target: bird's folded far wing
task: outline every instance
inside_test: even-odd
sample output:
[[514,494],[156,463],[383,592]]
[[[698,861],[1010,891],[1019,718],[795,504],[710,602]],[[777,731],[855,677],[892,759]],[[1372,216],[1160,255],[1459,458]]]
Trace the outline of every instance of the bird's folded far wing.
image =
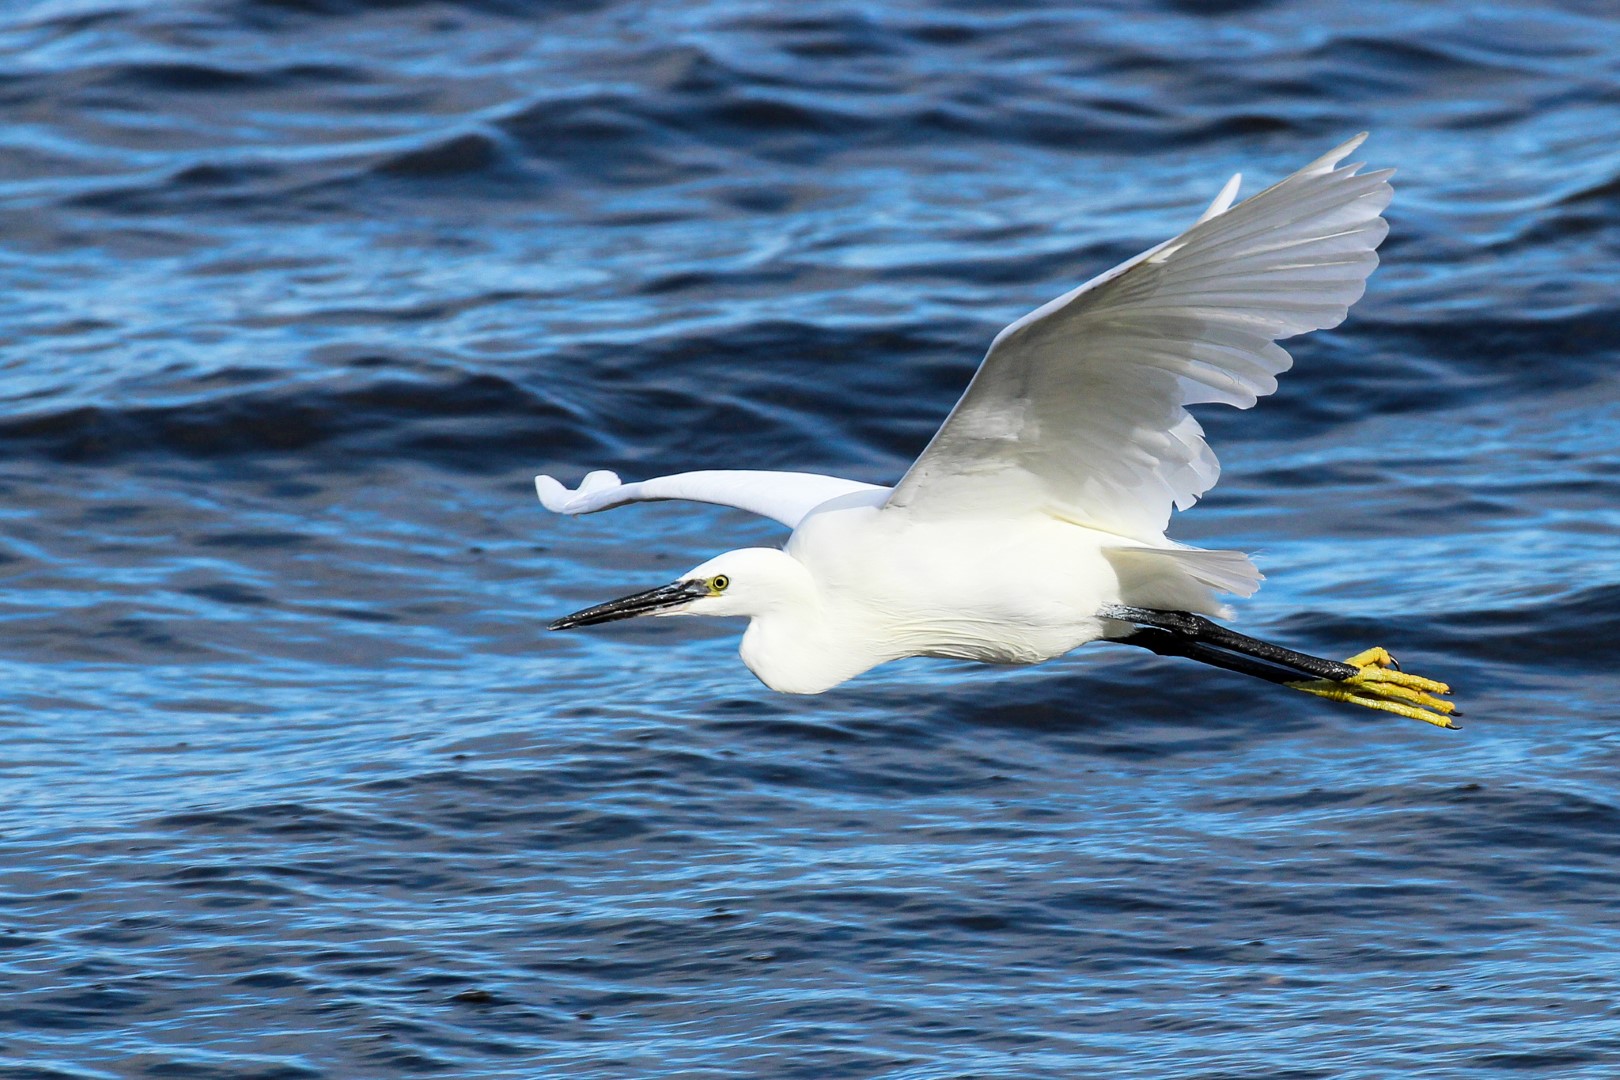
[[548,510],[569,515],[589,514],[638,501],[685,500],[729,506],[774,519],[793,528],[813,509],[833,499],[858,492],[887,493],[889,489],[834,477],[794,472],[712,470],[683,473],[624,484],[615,473],[603,471],[589,473],[577,489],[569,489],[548,475],[537,476],[535,482],[540,500]]
[[1276,376],[1292,364],[1276,340],[1341,323],[1377,263],[1376,248],[1388,230],[1380,214],[1390,201],[1389,169],[1357,176],[1358,165],[1336,167],[1362,141],[1364,134],[1241,204],[1227,207],[1236,190],[1230,182],[1199,222],[1178,236],[1075,289],[1011,324],[996,337],[971,384],[931,443],[894,490],[887,505],[925,515],[1042,509],[1063,518],[1148,542],[1162,535],[1173,506],[1184,510],[1215,483],[1220,469],[1187,405],[1219,401],[1245,409],[1276,389]]

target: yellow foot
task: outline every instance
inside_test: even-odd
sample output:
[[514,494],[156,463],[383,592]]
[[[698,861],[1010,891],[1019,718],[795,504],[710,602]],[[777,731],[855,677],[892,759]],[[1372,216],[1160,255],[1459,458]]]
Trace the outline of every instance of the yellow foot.
[[1394,657],[1388,651],[1381,647],[1375,646],[1344,660],[1345,663],[1359,668],[1371,665],[1375,665],[1381,668],[1392,668],[1398,671],[1401,667]]
[[1292,688],[1327,698],[1422,720],[1440,727],[1456,728],[1450,717],[1456,712],[1454,704],[1438,695],[1449,695],[1451,689],[1447,684],[1402,672],[1393,657],[1385,649],[1374,647],[1347,659],[1345,663],[1357,668],[1357,674],[1343,680],[1307,680],[1285,684]]

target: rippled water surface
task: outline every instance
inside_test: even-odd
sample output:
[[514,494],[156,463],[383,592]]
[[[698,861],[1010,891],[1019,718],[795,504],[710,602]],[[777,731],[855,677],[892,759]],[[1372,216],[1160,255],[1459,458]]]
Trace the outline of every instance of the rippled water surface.
[[[1598,3],[855,4],[38,0],[0,10],[0,665],[0,1077],[1437,1077],[1620,1076],[1620,522],[1619,27]],[[1225,479],[1175,530],[1181,540],[1258,551],[1269,580],[1237,625],[1332,656],[1378,642],[1460,686],[1469,718],[1456,734],[1105,645],[1026,671],[908,660],[815,699],[771,695],[734,657],[737,627],[681,620],[548,637],[550,617],[667,579],[723,548],[781,540],[774,524],[716,508],[661,503],[573,521],[543,514],[529,477],[753,465],[892,482],[931,435],[1000,325],[1187,223],[1236,169],[1253,190],[1366,128],[1368,161],[1400,168],[1383,266],[1344,327],[1293,343],[1298,367],[1255,412],[1204,411]]]

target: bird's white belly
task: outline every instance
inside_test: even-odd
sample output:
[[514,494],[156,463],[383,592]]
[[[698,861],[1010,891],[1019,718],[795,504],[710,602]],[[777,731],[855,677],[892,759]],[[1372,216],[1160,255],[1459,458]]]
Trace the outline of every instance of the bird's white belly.
[[1102,553],[1105,536],[1041,515],[1012,520],[972,520],[916,523],[901,515],[857,508],[812,517],[794,534],[787,551],[808,568],[822,597],[819,611],[793,611],[755,618],[743,640],[742,659],[768,686],[789,692],[818,693],[886,661],[911,656],[931,656],[997,663],[1033,664],[1064,654],[1102,634],[1101,606],[1118,600],[1118,584],[1113,567]]

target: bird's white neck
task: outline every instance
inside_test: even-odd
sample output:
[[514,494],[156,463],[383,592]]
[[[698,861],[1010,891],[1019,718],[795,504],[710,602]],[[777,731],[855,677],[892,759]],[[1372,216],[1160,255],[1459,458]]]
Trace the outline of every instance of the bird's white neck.
[[841,624],[839,605],[830,604],[810,570],[794,556],[780,549],[749,548],[726,552],[692,571],[687,577],[700,580],[726,579],[727,587],[693,605],[682,614],[750,617],[750,622],[741,642],[740,654],[749,668],[769,687],[780,692],[809,694],[823,692],[881,661],[861,658],[859,649],[869,637]]
[[821,693],[889,658],[868,656],[873,636],[867,627],[849,624],[858,614],[828,595],[809,568],[792,555],[778,549],[745,549],[718,557],[696,573],[731,568],[731,586],[725,597],[702,606],[708,613],[749,615],[750,621],[738,651],[747,666],[764,684],[779,692],[805,694]]
[[867,636],[849,627],[841,627],[822,604],[818,603],[789,608],[781,607],[753,617],[743,637],[739,652],[745,664],[764,684],[780,693],[819,694],[867,670],[890,657],[873,657],[862,646]]

